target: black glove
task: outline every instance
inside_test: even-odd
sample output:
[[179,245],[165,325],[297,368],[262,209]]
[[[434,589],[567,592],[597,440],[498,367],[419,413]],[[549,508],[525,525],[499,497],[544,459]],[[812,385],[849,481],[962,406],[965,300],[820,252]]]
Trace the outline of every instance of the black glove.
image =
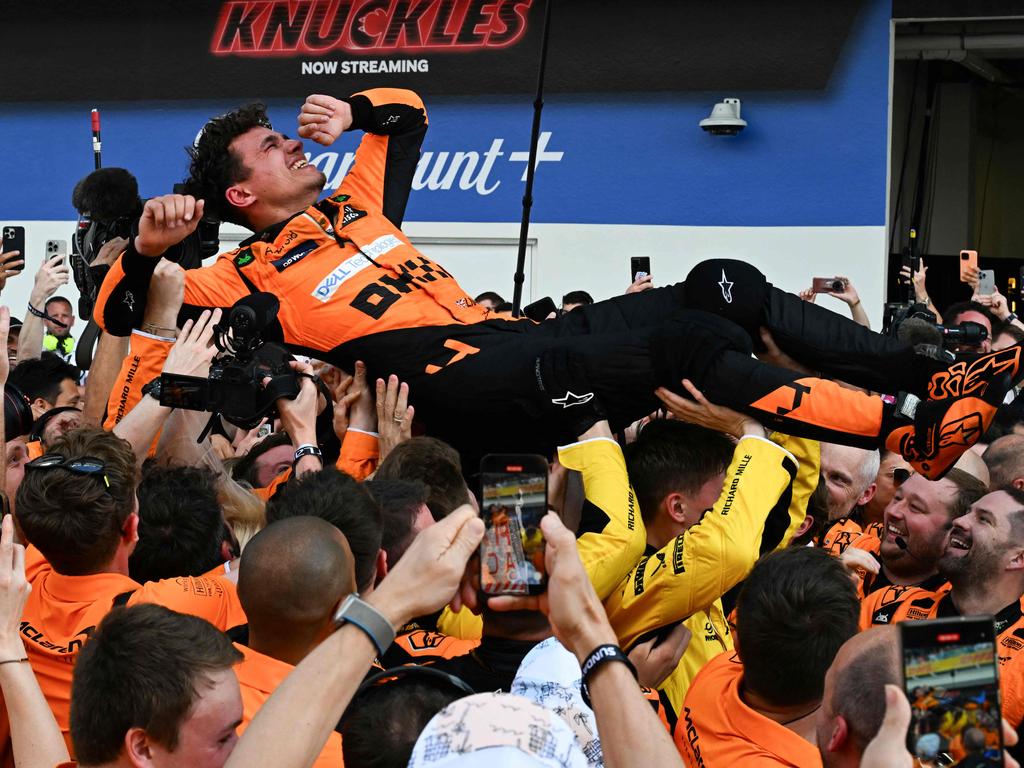
[[535,359],[534,367],[535,377],[545,409],[557,423],[564,425],[565,432],[575,440],[598,422],[606,419],[607,415],[591,385],[585,368],[579,356],[569,348],[559,347],[544,352]]

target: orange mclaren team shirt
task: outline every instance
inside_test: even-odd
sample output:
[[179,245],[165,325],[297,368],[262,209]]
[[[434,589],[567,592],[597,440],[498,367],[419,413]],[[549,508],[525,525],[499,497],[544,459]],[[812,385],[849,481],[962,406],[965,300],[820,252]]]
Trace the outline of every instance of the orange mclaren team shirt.
[[840,556],[847,547],[853,545],[864,536],[877,538],[881,531],[881,523],[872,523],[865,525],[853,516],[836,520],[824,533],[821,542],[821,548],[836,556]]
[[[184,577],[140,584],[123,574],[103,573],[81,576],[66,576],[56,573],[38,550],[30,546],[26,552],[26,576],[32,588],[23,612],[21,632],[32,669],[71,750],[69,731],[69,711],[72,673],[77,654],[101,620],[112,609],[115,598],[130,593],[126,605],[150,602],[205,619],[221,630],[246,622],[233,584],[219,578]],[[0,717],[0,739],[6,758],[10,750],[9,727],[5,708]]]
[[136,330],[131,333],[129,354],[124,358],[120,371],[109,396],[107,407],[107,416],[103,426],[107,430],[112,430],[121,420],[142,398],[142,388],[152,380],[160,375],[165,361],[174,341]]
[[696,676],[687,694],[674,733],[675,743],[687,766],[691,768],[736,768],[788,766],[795,768],[820,768],[822,764],[817,747],[782,725],[765,717],[745,704],[740,695],[743,668],[738,656],[731,652],[725,652],[711,660]]
[[[294,668],[289,664],[236,643],[235,647],[244,655],[244,660],[234,667],[240,686],[243,705],[243,721],[239,733],[244,732],[260,708]],[[312,764],[314,768],[342,768],[342,746],[340,733],[332,733],[316,761]]]

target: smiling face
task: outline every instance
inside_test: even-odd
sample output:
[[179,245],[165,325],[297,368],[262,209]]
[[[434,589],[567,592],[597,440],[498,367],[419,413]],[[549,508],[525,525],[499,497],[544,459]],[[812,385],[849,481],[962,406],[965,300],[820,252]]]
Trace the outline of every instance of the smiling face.
[[[883,563],[895,573],[914,572],[938,562],[944,551],[951,513],[958,491],[957,486],[948,479],[931,481],[916,473],[906,480],[896,491],[883,516],[883,535],[880,551]],[[895,543],[898,536],[906,545],[905,549]]]
[[[996,577],[1022,556],[1024,545],[1015,534],[1015,527],[1019,528],[1023,522],[1021,506],[1011,495],[1003,491],[997,491],[983,497],[973,505],[968,513],[954,521],[944,553],[939,563],[939,570],[953,584],[954,588],[984,583]],[[1017,526],[1013,525],[1016,517]]]
[[877,452],[853,447],[824,443],[821,446],[821,473],[825,480],[828,493],[828,508],[829,520],[835,520],[849,515],[856,506],[866,504],[874,495],[874,479],[877,472],[877,463],[872,467],[872,460],[877,458]]
[[326,177],[320,170],[308,163],[303,152],[302,142],[260,125],[232,140],[230,150],[243,168],[243,179],[230,186],[225,193],[228,202],[243,213],[254,229],[262,229],[308,207],[315,202],[326,182]]

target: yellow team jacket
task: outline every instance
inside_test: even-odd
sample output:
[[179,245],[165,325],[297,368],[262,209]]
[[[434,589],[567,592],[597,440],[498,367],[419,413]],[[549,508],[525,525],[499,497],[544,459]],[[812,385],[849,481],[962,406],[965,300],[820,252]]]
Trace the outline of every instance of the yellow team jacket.
[[785,546],[805,518],[807,501],[816,486],[820,467],[819,443],[775,433],[770,440],[749,436],[738,442],[718,500],[702,520],[659,550],[643,558],[603,603],[622,646],[627,649],[657,630],[685,621],[693,635],[679,667],[661,686],[663,699],[678,713],[691,680],[707,661],[723,651],[732,649],[733,642],[719,598],[747,576],[760,555]]

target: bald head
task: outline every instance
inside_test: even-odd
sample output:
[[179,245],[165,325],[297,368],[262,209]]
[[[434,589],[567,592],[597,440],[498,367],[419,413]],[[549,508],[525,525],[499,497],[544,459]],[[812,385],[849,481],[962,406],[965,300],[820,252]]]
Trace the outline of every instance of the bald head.
[[343,597],[356,591],[353,557],[344,535],[334,526],[320,518],[301,516],[279,520],[266,527],[250,540],[241,559],[238,580],[238,594],[252,632],[265,636],[307,631],[316,634],[329,623],[334,609]]
[[954,469],[960,470],[975,478],[988,488],[990,484],[991,477],[989,468],[982,456],[974,451],[969,450],[964,452],[954,465]]
[[839,649],[826,675],[824,695],[817,726],[819,746],[825,766],[857,765],[862,751],[879,730],[885,714],[885,684],[903,685],[898,653],[900,642],[898,629],[893,626],[873,628],[853,636]]
[[1024,487],[1024,435],[1014,434],[1008,434],[992,442],[986,450],[983,456],[984,461],[988,467],[991,477],[990,488],[997,489],[1015,485],[1019,487]]

